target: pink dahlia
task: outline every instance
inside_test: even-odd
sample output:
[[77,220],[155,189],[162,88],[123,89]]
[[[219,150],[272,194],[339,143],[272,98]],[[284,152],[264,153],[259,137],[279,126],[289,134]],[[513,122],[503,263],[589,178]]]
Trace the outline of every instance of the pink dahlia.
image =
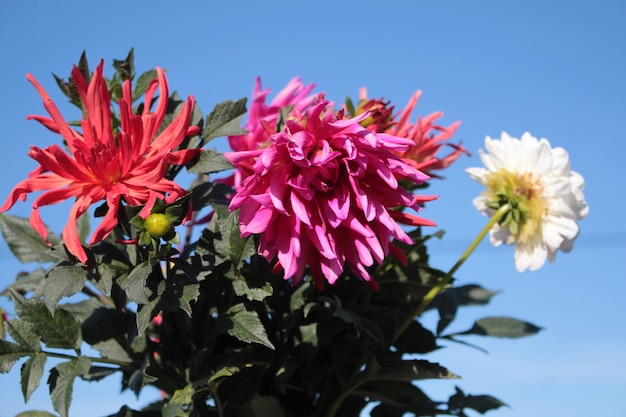
[[[39,212],[40,207],[75,198],[67,223],[62,232],[66,248],[82,262],[86,264],[87,256],[77,234],[76,221],[92,205],[104,200],[108,209],[102,221],[91,236],[89,246],[105,239],[117,224],[119,206],[123,201],[131,205],[145,205],[140,214],[145,218],[149,213],[157,198],[172,202],[186,194],[185,190],[164,176],[169,164],[184,164],[196,156],[199,150],[175,150],[186,136],[199,134],[199,127],[189,125],[194,103],[193,97],[189,97],[177,117],[159,133],[167,108],[169,94],[167,80],[163,71],[157,67],[158,79],[154,79],[147,89],[142,114],[134,114],[132,110],[132,90],[130,80],[123,83],[123,94],[119,102],[120,128],[118,133],[112,130],[111,100],[103,74],[102,60],[88,83],[77,67],[72,69],[72,76],[81,99],[84,111],[80,132],[70,128],[47,93],[34,77],[28,73],[27,78],[36,88],[50,117],[32,116],[26,117],[38,121],[52,131],[61,135],[67,145],[67,153],[56,144],[43,149],[33,146],[28,155],[40,164],[26,179],[16,185],[2,206],[0,212],[9,210],[18,199],[25,200],[28,194],[37,191],[46,191],[33,201],[30,223],[43,239],[47,239],[47,231]],[[150,111],[158,88],[160,97],[155,111]]]
[[[413,95],[404,109],[394,116],[393,123],[388,122],[385,124],[379,123],[373,126],[385,126],[378,130],[386,133],[410,139],[413,143],[404,152],[395,152],[409,164],[432,177],[439,178],[433,171],[445,169],[463,154],[469,155],[468,151],[460,144],[455,144],[447,142],[453,135],[460,125],[459,120],[447,127],[435,124],[436,120],[443,116],[443,112],[436,112],[424,117],[418,117],[415,123],[408,122],[422,92],[418,90]],[[368,100],[366,89],[361,89],[359,96],[361,103],[381,103],[381,100]],[[451,147],[453,151],[442,157],[436,155],[446,146]],[[361,107],[369,106],[365,104]]]
[[411,140],[381,133],[372,132],[358,124],[370,114],[366,113],[353,118],[344,118],[342,112],[336,115],[328,101],[321,98],[304,113],[294,111],[281,132],[271,135],[268,146],[262,149],[224,154],[235,165],[242,159],[254,158],[253,171],[244,181],[230,203],[230,210],[239,209],[240,231],[243,237],[259,233],[258,253],[271,262],[277,257],[285,278],[298,282],[303,278],[307,264],[318,288],[323,288],[324,279],[333,284],[342,273],[346,263],[354,274],[377,287],[367,269],[375,261],[380,264],[393,247],[392,238],[411,245],[412,241],[398,224],[434,225],[429,221],[397,209],[407,207],[419,211],[423,202],[435,198],[413,195],[400,186],[399,178],[420,184],[430,178],[392,153],[405,151],[412,144]]
[[[263,146],[268,141],[270,134],[263,125],[269,125],[273,130],[277,123],[282,109],[292,106],[296,111],[303,111],[313,103],[314,95],[309,95],[315,86],[314,84],[305,86],[299,77],[293,78],[274,98],[270,104],[266,104],[267,96],[271,93],[270,89],[263,90],[261,86],[261,79],[257,77],[254,88],[251,102],[248,112],[248,118],[244,127],[248,133],[237,136],[228,136],[230,148],[236,152],[256,150]],[[223,181],[237,189],[240,185],[243,179],[252,173],[253,160],[240,160],[233,175]]]

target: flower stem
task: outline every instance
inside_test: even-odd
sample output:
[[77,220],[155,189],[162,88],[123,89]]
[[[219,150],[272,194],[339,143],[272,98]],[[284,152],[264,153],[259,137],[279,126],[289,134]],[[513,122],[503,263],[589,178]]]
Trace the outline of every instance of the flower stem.
[[445,274],[438,284],[431,288],[413,312],[401,325],[398,329],[394,338],[394,342],[407,329],[415,317],[419,316],[439,293],[449,284],[452,279],[453,274],[457,271],[472,253],[495,224],[499,222],[505,214],[509,211],[510,207],[508,204],[504,204],[494,213],[489,221],[468,247],[451,269]]
[[[137,369],[137,367],[131,363],[112,359],[104,358],[99,358],[83,355],[82,356],[89,359],[93,362],[105,363],[106,364],[117,365],[123,368]],[[73,360],[79,358],[76,356],[60,353],[45,351],[41,352],[45,354],[50,357],[54,357],[56,358]]]

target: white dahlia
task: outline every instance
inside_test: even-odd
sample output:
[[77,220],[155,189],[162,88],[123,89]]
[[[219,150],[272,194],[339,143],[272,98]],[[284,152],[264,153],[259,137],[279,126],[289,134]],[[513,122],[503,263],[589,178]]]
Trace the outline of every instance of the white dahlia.
[[522,135],[521,139],[513,138],[503,131],[500,140],[486,137],[485,142],[486,152],[480,150],[481,159],[486,168],[471,168],[467,169],[472,179],[487,187],[473,202],[479,211],[488,216],[493,215],[497,209],[507,204],[511,207],[498,223],[489,231],[492,245],[515,244],[515,262],[517,270],[521,272],[527,269],[535,270],[543,266],[546,260],[554,261],[557,250],[569,252],[579,232],[577,221],[585,217],[589,210],[583,194],[584,180],[582,176],[570,169],[568,153],[561,147],[552,148],[548,140],[544,138],[539,140],[527,132]]

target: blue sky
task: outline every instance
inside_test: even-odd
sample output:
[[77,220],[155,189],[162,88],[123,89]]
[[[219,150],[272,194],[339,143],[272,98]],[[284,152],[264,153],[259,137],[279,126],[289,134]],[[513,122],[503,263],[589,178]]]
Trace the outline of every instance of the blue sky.
[[[626,259],[626,223],[622,220],[625,178],[622,158],[626,153],[626,3],[619,1],[526,1],[522,2],[384,1],[302,2],[269,0],[264,2],[138,1],[79,2],[0,1],[0,75],[2,140],[0,198],[36,166],[26,155],[30,144],[45,147],[58,139],[25,115],[44,113],[41,101],[24,76],[29,71],[46,87],[68,118],[78,118],[56,88],[51,72],[65,77],[84,49],[93,67],[103,57],[110,75],[110,63],[134,47],[138,72],[160,65],[168,70],[169,85],[183,96],[194,95],[205,113],[222,100],[249,96],[256,76],[276,92],[296,74],[338,103],[365,85],[371,97],[385,96],[401,108],[417,88],[424,91],[416,110],[423,115],[440,110],[446,113],[442,123],[463,122],[456,135],[473,154],[445,172],[445,181],[433,181],[430,191],[441,196],[424,213],[447,232],[444,239],[431,245],[433,264],[447,270],[486,222],[470,202],[480,191],[463,170],[481,164],[477,155],[486,135],[494,137],[505,131],[518,138],[526,130],[568,150],[573,169],[585,176],[590,215],[580,223],[582,231],[571,254],[558,254],[556,262],[532,273],[516,273],[511,247],[493,248],[485,241],[457,274],[462,283],[477,283],[502,291],[487,308],[468,309],[452,327],[464,331],[475,319],[492,314],[522,318],[545,328],[539,335],[520,340],[466,339],[487,349],[489,354],[452,344],[426,358],[440,362],[464,378],[460,382],[428,381],[420,385],[435,398],[447,398],[456,383],[469,394],[491,393],[512,406],[487,414],[500,417],[624,416],[626,376],[626,279],[620,260]],[[71,415],[90,417],[115,413],[124,402],[137,407],[155,398],[154,390],[136,399],[128,393],[118,397],[118,378],[102,383],[76,383]],[[52,411],[46,388],[42,386],[27,406],[23,405],[16,372],[0,376],[2,415],[11,416],[30,408]],[[1,288],[10,283],[22,267],[13,259],[4,243],[0,243]],[[66,214],[66,206],[43,210],[44,221],[62,226]],[[10,214],[28,216],[29,204],[19,204]]]

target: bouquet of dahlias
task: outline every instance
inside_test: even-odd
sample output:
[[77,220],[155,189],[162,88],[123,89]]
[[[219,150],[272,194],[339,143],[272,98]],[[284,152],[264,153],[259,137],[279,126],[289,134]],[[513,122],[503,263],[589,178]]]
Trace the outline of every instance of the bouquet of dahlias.
[[[485,317],[464,332],[445,333],[460,307],[486,304],[495,293],[477,284],[454,286],[454,274],[488,232],[493,244],[515,244],[515,264],[520,271],[538,269],[559,250],[568,251],[579,232],[577,221],[587,214],[582,177],[569,168],[567,152],[533,136],[487,138],[481,158],[486,167],[469,169],[471,177],[486,187],[474,203],[489,219],[485,228],[449,272],[430,267],[427,246],[430,238],[442,236],[419,211],[435,197],[426,193],[428,181],[468,151],[459,143],[449,142],[460,124],[438,125],[442,113],[412,117],[420,92],[399,112],[385,99],[368,99],[366,90],[339,106],[296,77],[270,101],[257,78],[245,124],[246,99],[223,102],[204,118],[193,96],[183,100],[170,92],[166,75],[160,67],[136,76],[132,50],[124,60],[114,61],[114,75],[106,79],[102,60],[92,73],[84,53],[68,79],[54,76],[60,89],[81,111],[80,122],[67,122],[36,77],[26,76],[41,96],[47,116],[28,116],[62,137],[48,148],[31,147],[29,155],[40,165],[11,191],[0,213],[36,192],[29,220],[1,213],[2,236],[19,261],[41,263],[41,268],[21,273],[5,291],[15,308],[2,322],[9,336],[0,340],[0,370],[7,372],[21,359],[21,386],[26,403],[46,371],[53,409],[62,417],[69,415],[74,379],[97,380],[121,373],[122,388],[138,393],[149,384],[162,392],[161,399],[139,411],[124,406],[113,416],[198,416],[357,417],[367,410],[375,417],[464,415],[467,408],[483,413],[505,404],[491,395],[467,395],[459,388],[446,400],[433,400],[416,384],[425,379],[458,378],[453,372],[427,358],[441,339],[459,341],[466,334],[516,338],[536,333],[540,327],[510,317]],[[39,208],[67,200],[73,201],[60,237],[43,222]],[[436,330],[424,328],[419,319],[426,309],[437,309],[440,317]],[[226,136],[231,150],[222,154],[209,148],[211,139]],[[183,169],[192,174],[188,188],[175,181]]]

